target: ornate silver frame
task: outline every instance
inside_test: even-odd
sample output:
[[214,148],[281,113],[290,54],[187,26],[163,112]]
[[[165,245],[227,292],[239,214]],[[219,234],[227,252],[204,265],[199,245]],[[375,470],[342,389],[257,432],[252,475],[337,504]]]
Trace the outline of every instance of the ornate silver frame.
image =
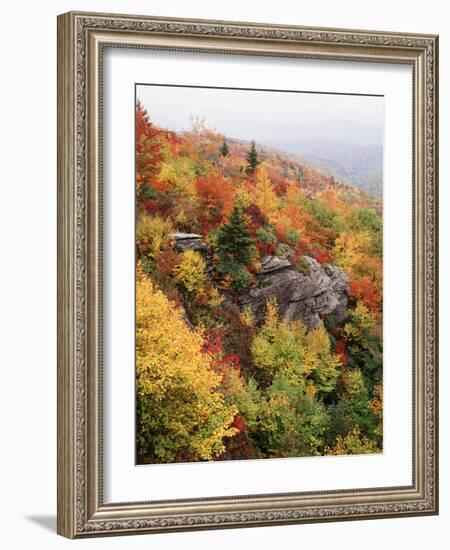
[[[71,12],[58,17],[58,533],[71,538],[93,536],[251,526],[438,514],[438,389],[437,385],[438,349],[437,207],[438,101],[438,36],[259,24]],[[102,286],[101,257],[101,110],[100,99],[102,48],[106,46],[188,51],[338,59],[409,64],[413,67],[414,167],[413,195],[414,271],[414,356],[413,481],[412,486],[289,494],[155,502],[131,503],[104,504],[102,497],[102,445],[101,300]]]

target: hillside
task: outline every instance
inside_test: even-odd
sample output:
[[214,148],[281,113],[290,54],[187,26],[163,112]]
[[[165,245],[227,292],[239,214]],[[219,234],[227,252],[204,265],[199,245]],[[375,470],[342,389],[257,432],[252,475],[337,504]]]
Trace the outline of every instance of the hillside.
[[293,144],[292,141],[274,141],[269,144],[276,148],[284,149],[297,156],[299,160],[310,164],[323,170],[337,179],[378,197],[383,195],[383,151],[381,147],[373,145],[367,145],[344,142],[330,139],[299,141]]
[[341,183],[321,169],[302,162],[293,154],[223,135],[197,123],[189,132],[175,133],[153,125],[147,113],[138,102],[136,114],[136,299],[137,455],[140,463],[371,453],[382,451],[382,201],[363,191]]
[[[278,148],[275,141],[272,145],[265,143],[256,143],[260,160],[276,167],[283,173],[285,177],[297,179],[304,192],[310,195],[328,188],[337,188],[346,189],[350,194],[354,188],[363,192],[361,196],[354,194],[355,201],[364,200],[381,209],[382,183],[382,174],[381,170],[382,154],[380,148],[365,146],[359,146],[334,142],[330,140],[317,140],[312,142],[300,142],[293,146],[292,142],[280,143]],[[245,164],[245,156],[252,142],[231,138],[226,139],[232,156],[238,158]]]

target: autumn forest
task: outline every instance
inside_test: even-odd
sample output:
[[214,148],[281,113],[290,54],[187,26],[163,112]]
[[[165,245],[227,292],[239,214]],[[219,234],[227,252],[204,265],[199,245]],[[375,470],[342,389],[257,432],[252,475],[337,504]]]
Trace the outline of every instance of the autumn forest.
[[383,242],[382,199],[353,186],[283,150],[267,146],[255,135],[253,141],[226,135],[210,127],[207,120],[194,119],[189,130],[175,131],[154,124],[151,109],[138,101],[136,110],[136,451],[138,464],[380,453],[383,444],[382,339]]

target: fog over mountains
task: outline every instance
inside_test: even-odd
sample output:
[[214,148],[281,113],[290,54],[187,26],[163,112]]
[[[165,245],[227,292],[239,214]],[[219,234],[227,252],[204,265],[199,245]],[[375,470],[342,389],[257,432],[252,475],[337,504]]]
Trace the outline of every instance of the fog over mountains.
[[353,143],[330,139],[317,139],[309,141],[298,141],[278,139],[272,139],[265,142],[269,146],[295,155],[308,164],[322,169],[332,175],[338,180],[370,193],[381,198],[383,194],[383,148],[379,145]]
[[253,140],[258,144],[282,151],[295,156],[305,163],[325,171],[343,183],[349,184],[378,196],[382,196],[384,123],[384,101],[382,97],[338,94],[319,94],[306,92],[264,91],[210,88],[139,85],[137,95],[148,111],[153,122],[160,127],[177,132],[190,131],[194,119],[203,120],[207,126],[229,138],[249,142]]

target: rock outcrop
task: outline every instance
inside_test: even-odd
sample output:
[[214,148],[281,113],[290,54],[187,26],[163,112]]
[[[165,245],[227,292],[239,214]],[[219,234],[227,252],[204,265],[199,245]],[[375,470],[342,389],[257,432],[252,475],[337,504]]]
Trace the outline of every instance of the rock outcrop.
[[289,260],[285,258],[280,258],[277,256],[265,256],[260,259],[261,267],[258,274],[261,275],[271,273],[292,266]]
[[175,246],[178,251],[183,252],[187,250],[195,250],[206,253],[209,252],[209,248],[206,243],[203,242],[201,235],[193,233],[175,233],[172,235],[175,240]]
[[[257,283],[240,296],[240,307],[249,307],[253,312],[258,323],[262,322],[265,315],[266,303],[269,297],[275,297],[278,305],[280,315],[290,321],[295,320],[301,320],[309,330],[315,329],[320,321],[320,315],[327,314],[333,324],[337,325],[341,323],[347,318],[348,292],[348,276],[338,267],[334,265],[322,265],[311,257],[303,256],[304,269],[300,272],[295,270],[287,257],[269,256],[263,256],[260,261],[261,266],[257,276]],[[199,234],[191,233],[174,233],[175,246],[178,251],[195,250],[200,252],[205,257],[207,264],[206,271],[211,273],[210,249]],[[228,299],[223,304],[231,303]]]
[[275,256],[266,256],[261,259],[261,268],[258,274],[258,283],[241,296],[240,302],[242,306],[250,307],[259,323],[264,319],[266,303],[269,297],[275,297],[279,308],[280,315],[289,320],[301,320],[309,330],[313,329],[320,323],[320,314],[329,314],[335,324],[343,322],[347,316],[348,292],[348,277],[339,267],[332,265],[323,266],[313,258],[307,256],[303,257],[305,267],[304,272],[299,272],[293,269],[288,259],[282,259]]

